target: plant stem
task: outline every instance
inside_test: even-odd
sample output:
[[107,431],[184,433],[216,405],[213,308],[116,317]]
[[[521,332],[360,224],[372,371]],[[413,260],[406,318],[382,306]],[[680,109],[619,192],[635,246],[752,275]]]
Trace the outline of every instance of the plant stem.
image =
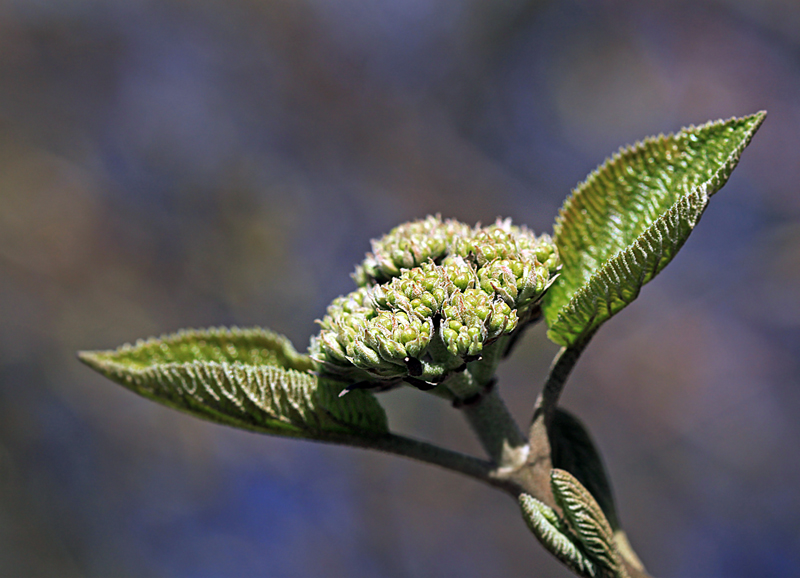
[[484,346],[480,359],[469,363],[468,368],[476,383],[482,388],[486,387],[494,377],[499,363],[506,348],[510,337],[503,335],[491,344]]
[[453,395],[455,399],[463,401],[481,394],[483,386],[477,383],[469,370],[466,370],[451,374],[443,384]]
[[552,364],[551,369],[542,391],[535,404],[532,422],[536,423],[539,416],[543,416],[545,425],[549,425],[566,381],[577,361],[593,335],[593,332],[578,343],[568,347],[563,347],[557,354]]
[[509,473],[509,478],[530,494],[550,507],[557,508],[550,484],[550,474],[552,469],[551,450],[548,434],[548,429],[566,380],[592,335],[590,334],[578,344],[562,348],[554,359],[549,376],[536,402],[529,432],[529,451],[526,465]]
[[549,375],[535,404],[529,434],[529,438],[534,449],[534,459],[540,460],[545,458],[549,465],[550,449],[547,432],[560,397],[567,379],[582,353],[594,334],[594,330],[580,341],[568,347],[563,347],[557,354],[553,361]]
[[519,468],[526,462],[529,451],[528,442],[506,407],[496,388],[493,388],[473,403],[461,407],[468,422],[477,435],[486,452],[501,471]]
[[517,496],[520,490],[514,482],[494,476],[495,465],[488,461],[450,450],[425,442],[395,434],[389,434],[378,438],[366,440],[350,440],[349,444],[371,449],[375,449],[413,459],[438,466],[473,478]]

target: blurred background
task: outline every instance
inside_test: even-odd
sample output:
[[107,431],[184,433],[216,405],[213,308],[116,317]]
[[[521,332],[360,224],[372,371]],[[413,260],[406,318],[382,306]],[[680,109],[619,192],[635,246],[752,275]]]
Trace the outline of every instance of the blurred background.
[[[209,424],[142,400],[77,363],[77,349],[103,349],[185,327],[261,325],[285,334],[302,350],[329,300],[352,289],[349,275],[373,239],[398,223],[437,212],[472,223],[506,216],[546,233],[569,189],[622,144],[694,123],[768,109],[769,115],[738,168],[674,263],[596,337],[576,369],[563,400],[591,429],[608,463],[623,523],[651,573],[660,576],[800,576],[800,217],[800,3],[788,0],[687,2],[481,0],[141,0],[6,0],[0,3],[0,576],[216,577],[221,576],[485,577],[568,576],[529,534],[512,499],[472,480],[402,459],[359,450],[260,436]],[[395,429],[465,451],[480,452],[458,414],[443,402],[412,390],[381,396]],[[500,373],[500,386],[518,420],[525,423],[556,348],[537,326]]]

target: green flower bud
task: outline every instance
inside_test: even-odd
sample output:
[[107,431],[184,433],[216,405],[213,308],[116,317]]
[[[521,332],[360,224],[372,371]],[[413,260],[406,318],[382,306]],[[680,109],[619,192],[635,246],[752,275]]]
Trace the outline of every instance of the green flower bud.
[[478,355],[486,343],[505,333],[510,333],[517,326],[517,314],[503,301],[495,300],[482,290],[476,289],[469,289],[463,292],[454,293],[443,309],[443,318],[440,325],[440,334],[447,349],[454,355],[467,356]]
[[377,367],[381,367],[384,363],[377,351],[369,346],[362,339],[356,339],[348,342],[348,351],[350,359],[355,366],[364,369],[373,369]]
[[557,249],[550,236],[545,234],[537,239],[537,244],[534,249],[534,253],[538,262],[545,266],[552,276],[560,267],[560,261]]
[[368,253],[364,261],[356,270],[353,277],[357,284],[364,286],[375,282],[382,283],[400,274],[401,269],[410,269],[431,260],[435,262],[443,258],[455,238],[469,235],[471,229],[466,225],[454,220],[443,220],[437,215],[398,226],[382,238],[372,242],[372,253]]
[[455,288],[449,280],[446,271],[441,267],[429,262],[419,267],[403,271],[401,275],[393,279],[390,283],[376,286],[372,292],[373,301],[378,308],[387,309],[398,309],[408,312],[412,312],[423,318],[428,318],[437,313],[445,299]]
[[340,342],[335,331],[322,330],[319,335],[317,344],[321,353],[324,355],[323,359],[336,363],[343,364],[347,364],[347,352]]
[[366,325],[364,341],[371,347],[377,350],[383,360],[394,363],[405,365],[406,358],[419,356],[429,344],[433,329],[432,319],[421,319],[415,315],[410,315],[402,311],[393,312],[383,311]]
[[521,262],[502,259],[498,259],[481,268],[478,273],[480,286],[488,295],[496,294],[503,299],[510,305],[515,306],[518,294],[517,285],[517,277],[522,275],[525,267]]
[[537,237],[528,227],[512,225],[510,219],[498,220],[494,224],[482,229],[475,229],[472,242],[474,252],[481,267],[494,258],[528,260],[535,257],[539,264],[545,265],[552,275],[560,266],[557,250],[550,236],[546,234]]
[[487,320],[485,320],[485,325],[487,329],[487,339],[492,340],[504,334],[512,333],[518,325],[518,316],[516,311],[511,309],[508,304],[500,300],[492,301],[492,307],[491,314]]
[[514,226],[509,224],[508,228],[515,238],[519,253],[519,259],[524,260],[536,259],[537,263],[545,267],[550,276],[555,275],[560,267],[560,262],[557,249],[550,236],[546,234],[536,237],[530,230],[523,226],[521,227]]
[[442,265],[447,276],[451,283],[458,289],[462,291],[476,286],[476,274],[474,268],[460,255],[450,255],[443,261]]
[[375,315],[375,310],[372,304],[369,290],[365,288],[360,288],[355,291],[347,295],[338,297],[328,306],[326,316],[317,322],[324,328],[330,329],[346,320],[354,316],[361,318],[369,318]]
[[494,293],[503,299],[510,307],[522,310],[526,309],[532,304],[537,302],[547,288],[549,279],[549,271],[534,259],[524,261],[508,260],[496,260],[478,271],[480,287],[489,294]]
[[497,259],[506,259],[518,257],[518,251],[513,235],[499,227],[493,226],[482,229],[478,229],[470,239],[462,239],[456,249],[461,256],[473,258],[479,268]]
[[409,310],[411,306],[410,299],[406,296],[404,292],[399,290],[391,284],[385,285],[376,285],[371,292],[371,297],[375,307],[378,310],[387,310],[396,309]]
[[407,271],[405,275],[392,281],[410,300],[412,310],[422,317],[429,317],[438,312],[447,297],[454,289],[444,268],[430,263],[425,263],[420,267]]
[[407,374],[406,366],[393,363],[382,358],[377,350],[371,347],[363,339],[357,339],[350,343],[348,349],[348,359],[355,367],[364,371],[375,378],[382,379],[392,379],[402,377]]
[[352,355],[348,349],[354,340],[358,339],[367,321],[375,316],[376,312],[371,303],[368,289],[360,288],[350,294],[336,298],[327,309],[327,314],[318,322],[322,328],[319,335],[318,339],[312,342],[312,356],[318,361],[324,364],[331,364],[336,367],[335,371],[340,374],[343,368],[352,364],[348,358]]
[[509,219],[496,221],[492,226],[472,228],[455,220],[443,220],[438,216],[401,225],[371,245],[373,250],[357,269],[354,278],[361,287],[348,295],[335,299],[320,322],[320,335],[312,341],[312,357],[320,363],[322,371],[331,371],[347,379],[384,381],[420,376],[423,367],[444,366],[438,349],[428,352],[437,322],[440,340],[452,355],[464,358],[480,355],[486,345],[516,329],[521,319],[527,322],[536,317],[530,313],[556,275],[559,266],[557,249],[548,235],[537,237],[529,229],[513,225]]

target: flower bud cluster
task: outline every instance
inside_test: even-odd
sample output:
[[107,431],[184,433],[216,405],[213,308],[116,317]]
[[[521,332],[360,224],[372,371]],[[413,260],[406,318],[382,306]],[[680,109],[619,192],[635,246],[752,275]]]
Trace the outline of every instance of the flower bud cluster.
[[456,292],[442,310],[441,337],[447,349],[451,354],[463,357],[472,357],[480,355],[484,344],[514,330],[518,323],[517,314],[503,301],[492,297],[481,289],[468,289],[462,292]]
[[424,219],[399,225],[381,239],[372,241],[372,252],[367,254],[365,259],[352,276],[359,286],[375,283],[381,283],[399,275],[402,269],[410,269],[431,260],[438,261],[445,255],[455,239],[470,235],[471,229],[468,225],[452,219],[443,220],[438,216],[429,216]]
[[335,299],[320,322],[321,332],[312,342],[311,353],[325,371],[339,374],[353,380],[389,380],[411,376],[427,378],[422,368],[442,363],[451,368],[480,356],[485,346],[530,320],[532,311],[558,272],[558,254],[548,235],[537,237],[528,229],[512,225],[509,219],[487,227],[471,227],[454,220],[443,220],[437,216],[401,225],[372,244],[373,251],[357,269],[354,278],[361,287],[348,295]]

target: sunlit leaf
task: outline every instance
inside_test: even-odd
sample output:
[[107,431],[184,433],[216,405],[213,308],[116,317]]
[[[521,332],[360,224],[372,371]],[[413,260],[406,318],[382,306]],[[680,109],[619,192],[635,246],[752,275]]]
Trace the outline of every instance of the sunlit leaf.
[[667,265],[684,243],[706,208],[709,198],[724,185],[747,145],[765,117],[765,111],[750,116],[686,128],[674,135],[654,137],[620,151],[593,172],[575,189],[562,208],[554,226],[555,240],[562,262],[561,274],[545,296],[543,309],[549,327],[548,336],[560,345],[572,345],[579,342],[636,298],[641,288]]
[[523,493],[518,497],[523,516],[529,528],[545,547],[549,551],[579,575],[590,576],[596,576],[596,567],[576,543],[574,538],[569,530],[559,518],[554,510],[531,496]]
[[220,423],[270,434],[325,440],[339,435],[366,436],[385,433],[387,429],[385,413],[373,395],[365,391],[354,391],[343,397],[338,396],[342,386],[320,379],[310,371],[314,363],[306,356],[297,353],[287,339],[274,333],[259,329],[242,330],[234,328],[183,332],[126,345],[112,351],[80,352],[80,359],[104,375],[143,396],[168,406]]

